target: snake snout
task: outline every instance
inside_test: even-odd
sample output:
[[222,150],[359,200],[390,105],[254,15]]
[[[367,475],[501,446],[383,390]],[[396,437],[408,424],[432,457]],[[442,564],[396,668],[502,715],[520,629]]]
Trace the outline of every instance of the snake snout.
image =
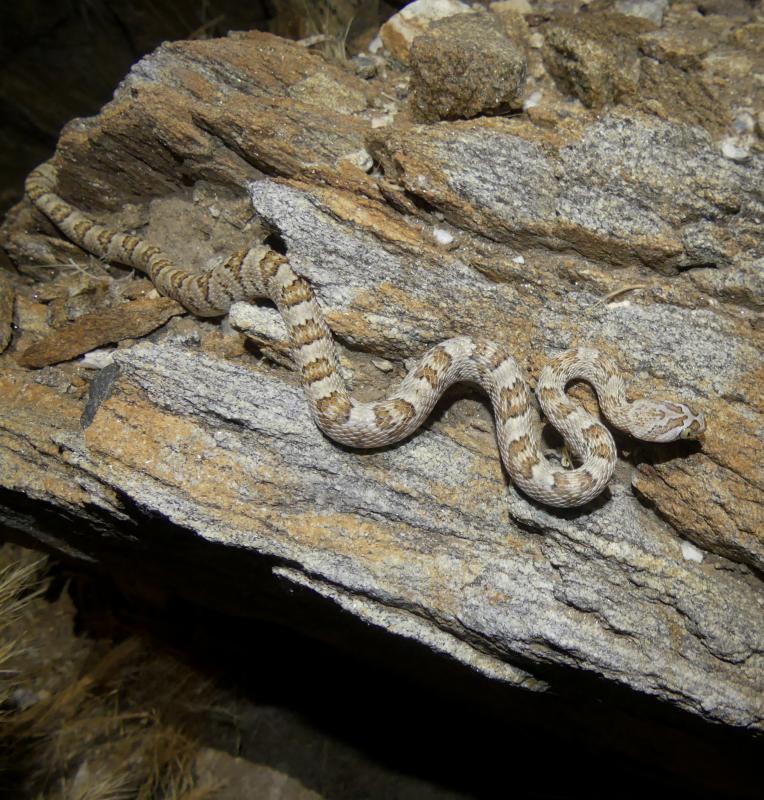
[[693,440],[701,438],[706,429],[705,417],[702,413],[698,414],[693,413],[689,407],[685,407],[686,420],[681,433],[681,438],[686,439]]

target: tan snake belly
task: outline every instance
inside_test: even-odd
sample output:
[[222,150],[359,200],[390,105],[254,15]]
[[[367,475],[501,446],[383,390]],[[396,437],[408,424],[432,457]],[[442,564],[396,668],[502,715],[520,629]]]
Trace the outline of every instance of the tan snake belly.
[[671,401],[627,400],[624,381],[611,360],[596,350],[581,348],[568,351],[549,362],[539,377],[536,394],[546,417],[559,430],[579,465],[570,470],[546,459],[542,448],[539,422],[527,384],[515,359],[499,344],[463,336],[447,340],[428,350],[387,399],[364,403],[351,397],[340,373],[335,343],[308,282],[293,271],[286,258],[262,244],[233,254],[224,263],[200,275],[179,268],[156,247],[132,235],[108,230],[63,200],[57,193],[55,167],[46,163],[29,175],[25,188],[31,200],[70,240],[99,257],[136,268],[147,274],[159,292],[173,298],[198,316],[216,316],[227,312],[232,302],[266,297],[276,305],[288,329],[292,352],[317,426],[333,440],[352,447],[374,448],[392,444],[412,434],[425,420],[444,391],[456,381],[477,382],[488,394],[495,414],[497,435],[502,461],[515,483],[529,496],[545,504],[560,507],[581,506],[599,494],[612,476],[617,456],[614,438],[604,425],[567,397],[565,389],[570,380],[583,379],[594,387],[603,413],[613,425],[639,439],[656,442],[698,437],[705,429],[705,419],[683,404]]

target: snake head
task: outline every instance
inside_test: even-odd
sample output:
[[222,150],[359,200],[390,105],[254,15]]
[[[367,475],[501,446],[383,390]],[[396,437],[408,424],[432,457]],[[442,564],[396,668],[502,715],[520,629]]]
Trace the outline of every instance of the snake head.
[[700,438],[706,428],[704,414],[696,414],[685,404],[668,401],[658,401],[640,400],[633,403],[632,410],[632,415],[634,422],[633,433],[643,440],[664,443],[684,439],[692,440]]

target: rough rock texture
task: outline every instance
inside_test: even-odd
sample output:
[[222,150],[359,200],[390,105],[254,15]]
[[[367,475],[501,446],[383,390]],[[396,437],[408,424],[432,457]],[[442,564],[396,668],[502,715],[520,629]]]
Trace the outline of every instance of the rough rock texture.
[[431,24],[426,32],[415,38],[409,56],[412,74],[411,100],[414,116],[423,121],[436,121],[442,119],[472,118],[481,114],[501,113],[520,106],[519,100],[526,76],[526,61],[522,49],[505,35],[496,16],[489,14],[459,14]]
[[396,14],[391,17],[380,29],[380,36],[387,50],[398,60],[405,64],[409,63],[409,51],[416,36],[424,33],[432,22],[458,14],[468,13],[472,11],[470,5],[460,0],[417,0],[406,5]]
[[22,351],[17,361],[21,366],[35,368],[70,360],[104,345],[127,339],[142,337],[164,324],[173,316],[184,313],[182,306],[168,298],[159,297],[139,300],[121,305],[115,309],[107,311],[102,309],[81,316],[69,325],[60,328]]
[[0,352],[4,351],[10,342],[12,335],[13,309],[14,303],[14,290],[11,281],[0,271]]
[[[361,453],[335,446],[316,430],[290,365],[277,313],[265,306],[237,307],[228,324],[175,317],[146,341],[121,343],[100,371],[76,361],[34,371],[18,363],[24,348],[105,302],[100,292],[69,295],[77,268],[51,267],[58,235],[27,203],[14,208],[2,230],[2,244],[18,266],[16,323],[21,332],[0,359],[0,517],[4,525],[70,557],[113,569],[126,560],[175,590],[256,614],[255,590],[271,575],[382,629],[446,654],[499,682],[540,692],[655,698],[684,714],[750,731],[764,728],[764,481],[761,458],[764,425],[763,162],[759,143],[741,164],[724,158],[714,133],[685,120],[624,106],[598,116],[566,97],[533,65],[539,101],[520,117],[412,126],[403,110],[392,127],[375,123],[402,75],[390,64],[368,83],[293,44],[260,33],[166,45],[137,65],[99,116],[69,125],[56,153],[63,195],[108,224],[135,228],[194,269],[268,233],[312,284],[343,350],[342,366],[361,397],[380,396],[426,346],[456,334],[484,335],[508,344],[533,377],[548,357],[575,343],[601,347],[622,366],[634,395],[673,396],[695,405],[709,419],[705,442],[655,448],[618,438],[621,459],[609,490],[587,508],[565,512],[539,507],[518,494],[502,472],[486,403],[464,387],[450,393],[421,432],[393,448]],[[311,102],[311,89],[329,82],[368,102],[333,108]],[[257,327],[255,346],[230,328]],[[725,49],[743,23],[729,20]],[[574,387],[573,395],[593,408],[590,392]]]

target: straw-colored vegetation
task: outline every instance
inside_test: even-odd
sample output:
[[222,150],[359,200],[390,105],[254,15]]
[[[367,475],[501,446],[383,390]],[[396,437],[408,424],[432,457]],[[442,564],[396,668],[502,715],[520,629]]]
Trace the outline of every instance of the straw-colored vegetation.
[[[198,783],[192,766],[199,746],[194,734],[196,719],[200,719],[213,700],[211,685],[188,667],[166,656],[153,654],[146,643],[134,637],[113,646],[72,636],[72,657],[45,651],[38,639],[48,601],[43,597],[49,583],[45,576],[45,561],[14,548],[15,559],[0,570],[0,795],[33,800],[204,800],[215,797],[220,785]],[[6,545],[0,555],[11,549]]]

